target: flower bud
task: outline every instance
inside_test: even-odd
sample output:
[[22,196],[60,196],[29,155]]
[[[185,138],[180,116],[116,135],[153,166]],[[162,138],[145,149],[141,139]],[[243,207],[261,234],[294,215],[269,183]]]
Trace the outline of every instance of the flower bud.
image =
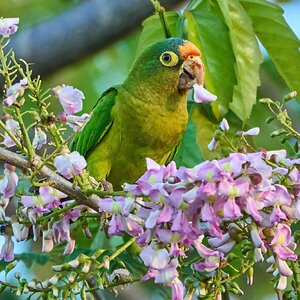
[[16,260],[13,261],[6,266],[5,269],[5,274],[9,273],[14,267],[15,269],[15,265],[16,266],[18,261]]
[[91,267],[91,261],[89,260],[90,261],[85,261],[82,268],[82,272],[84,273],[88,273]]
[[104,268],[108,270],[110,267],[110,260],[109,256],[104,256],[103,260]]
[[66,271],[76,269],[79,265],[80,263],[78,258],[75,259],[67,263],[59,265],[52,266],[52,270],[56,271],[54,272]]
[[247,275],[247,284],[249,285],[253,285],[254,272],[254,268],[252,267],[251,266],[248,270]]
[[270,118],[269,116],[266,120],[267,125],[268,124],[275,120],[275,117],[270,116]]
[[270,104],[274,102],[269,98],[261,98],[263,99],[259,99],[259,103],[268,104]]
[[289,101],[297,96],[297,92],[296,91],[292,91],[292,92],[286,95],[283,100],[285,101],[283,102],[288,102]]
[[249,177],[251,181],[251,182],[253,185],[257,185],[261,183],[263,178],[262,179],[262,175],[259,173],[252,173],[254,174],[250,174]]
[[224,117],[219,125],[219,127],[220,127],[222,131],[228,131],[230,127],[229,126],[228,122]]
[[56,274],[49,279],[48,282],[53,285],[56,285],[59,280],[62,276],[59,272],[58,274]]
[[214,136],[211,141],[208,145],[208,147],[207,145],[209,151],[212,151],[216,149],[219,143],[219,141],[215,140]]
[[68,277],[68,281],[71,283],[73,283],[76,279],[78,274],[76,272],[72,271],[69,275]]
[[242,153],[246,154],[247,152],[247,147],[243,146],[241,146],[238,148],[238,152],[241,153]]
[[104,253],[106,251],[103,249],[99,249],[95,251],[91,258],[94,259],[96,259]]
[[259,127],[256,127],[252,128],[246,131],[242,131],[241,134],[241,135],[246,136],[257,136],[259,134],[260,130],[260,128]]
[[269,135],[272,137],[280,136],[287,133],[288,132],[284,129],[279,129],[274,131]]

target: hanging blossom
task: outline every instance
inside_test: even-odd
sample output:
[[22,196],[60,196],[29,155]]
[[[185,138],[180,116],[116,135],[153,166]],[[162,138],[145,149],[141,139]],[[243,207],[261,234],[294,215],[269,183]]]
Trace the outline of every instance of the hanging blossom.
[[[223,159],[203,162],[193,168],[177,167],[173,161],[168,166],[161,166],[147,158],[147,171],[133,184],[125,184],[124,188],[129,197],[104,199],[103,203],[99,200],[99,209],[112,215],[109,232],[112,235],[119,235],[124,231],[136,237],[136,243],[143,248],[140,257],[149,270],[142,280],[154,279],[155,283],[162,283],[172,288],[172,299],[183,299],[182,284],[178,275],[178,257],[186,257],[186,251],[194,250],[200,256],[193,269],[208,276],[213,276],[220,266],[226,265],[226,256],[241,240],[248,239],[253,246],[253,255],[256,261],[262,261],[266,258],[273,259],[273,270],[277,269],[281,277],[276,288],[283,288],[287,277],[292,275],[287,262],[296,260],[295,245],[292,239],[290,227],[284,222],[298,222],[300,215],[300,191],[299,187],[300,173],[300,159],[287,159],[285,151],[261,152],[247,154],[233,153]],[[133,223],[130,219],[130,213],[135,213],[143,222]],[[289,191],[282,184],[282,175],[289,180]],[[225,130],[229,127],[224,122],[220,124]],[[272,165],[267,164],[268,159],[272,159]],[[245,228],[243,232],[236,223]],[[207,237],[208,245],[202,242]],[[148,200],[144,200],[140,196],[146,196]],[[135,195],[136,201],[131,201]],[[273,165],[276,161],[278,166]]]
[[16,83],[6,90],[6,97],[2,102],[3,105],[7,107],[11,106],[12,104],[16,103],[18,97],[23,96],[24,94],[24,92],[28,82],[27,78],[23,78],[19,83]]
[[57,97],[63,108],[66,114],[71,115],[72,115],[82,110],[82,105],[83,107],[82,101],[85,97],[81,91],[71,86],[65,85],[61,85],[63,86],[58,86],[52,89],[52,91],[55,97]]
[[246,131],[241,131],[240,134],[244,136],[257,136],[259,134],[260,130],[260,128],[259,127],[255,127],[253,128],[252,128]]
[[14,242],[12,241],[12,237],[9,235],[5,235],[5,240],[3,245],[2,246],[0,256],[0,260],[5,260],[3,261],[9,262],[13,260],[14,260]]
[[41,149],[43,145],[46,145],[47,143],[47,137],[46,133],[39,127],[37,125],[34,129],[35,132],[34,137],[32,143],[33,148],[37,149]]
[[60,174],[64,176],[65,178],[70,179],[72,174],[77,175],[79,175],[87,165],[85,158],[76,151],[75,151],[71,153],[66,153],[55,157],[54,161],[54,165]]
[[9,164],[5,163],[4,166],[4,176],[0,182],[0,193],[2,196],[3,197],[7,199],[11,198],[14,194],[18,183],[18,177],[15,171],[16,169],[15,167]]
[[57,119],[63,122],[66,122],[73,130],[75,132],[79,131],[89,120],[90,119],[90,115],[86,113],[85,113],[80,116],[72,115],[68,115],[64,112],[63,112],[58,115]]
[[194,90],[194,101],[197,103],[209,103],[213,102],[217,100],[217,96],[211,93],[202,86],[204,85],[194,84],[193,88]]
[[0,35],[1,35],[6,38],[10,37],[12,35],[16,32],[18,28],[17,24],[19,24],[19,18],[0,18]]
[[[6,127],[10,132],[17,140],[20,140],[20,136],[19,138],[20,132],[20,127],[18,122],[9,117],[6,121],[5,123]],[[12,147],[16,145],[15,142],[10,136],[7,132],[5,132],[4,139],[2,143],[7,147]]]

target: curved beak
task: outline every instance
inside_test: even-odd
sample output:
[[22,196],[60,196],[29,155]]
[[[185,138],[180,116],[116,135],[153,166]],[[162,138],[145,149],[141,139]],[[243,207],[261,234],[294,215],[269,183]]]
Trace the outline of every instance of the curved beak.
[[192,88],[195,83],[202,85],[204,84],[204,65],[199,56],[189,55],[182,65],[180,70],[179,79],[178,89],[181,90],[187,90]]

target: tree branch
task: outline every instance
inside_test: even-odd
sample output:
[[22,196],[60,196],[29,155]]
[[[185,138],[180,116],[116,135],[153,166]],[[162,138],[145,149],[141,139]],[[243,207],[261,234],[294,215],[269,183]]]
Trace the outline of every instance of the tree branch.
[[[101,0],[88,0],[69,10],[64,12],[53,18],[30,28],[18,32],[12,38],[11,46],[13,47],[17,57],[22,57],[25,61],[34,63],[32,69],[35,74],[43,75],[50,74],[65,66],[73,63],[81,59],[86,56],[106,47],[130,32],[139,27],[142,21],[151,14],[154,10],[150,0],[115,0],[111,1]],[[161,0],[160,3],[168,9],[173,8],[177,5],[183,4],[186,1],[180,0]]]
[[[46,166],[42,166],[38,175],[41,178],[45,178],[53,183],[51,186],[66,194],[71,198],[75,200],[79,205],[84,205],[98,212],[98,203],[101,198],[96,195],[92,195],[88,197],[82,192],[80,188],[74,188],[71,182],[62,177]],[[17,167],[26,171],[27,170],[34,167],[38,167],[43,162],[39,156],[35,155],[32,162],[29,161],[24,157],[9,150],[0,147],[0,160],[1,160]]]

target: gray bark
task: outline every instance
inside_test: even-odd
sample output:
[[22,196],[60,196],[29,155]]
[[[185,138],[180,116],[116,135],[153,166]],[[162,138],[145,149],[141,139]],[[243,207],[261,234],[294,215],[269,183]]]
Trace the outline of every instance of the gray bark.
[[[11,45],[16,53],[16,57],[24,59],[25,61],[35,63],[32,67],[34,74],[43,75],[50,74],[61,68],[77,61],[108,46],[125,35],[137,28],[140,28],[143,20],[154,12],[153,6],[149,0],[87,0],[75,7],[60,14],[55,17],[33,27],[21,30],[12,37]],[[185,3],[183,0],[160,0],[161,4],[167,9],[174,8],[174,6]]]

